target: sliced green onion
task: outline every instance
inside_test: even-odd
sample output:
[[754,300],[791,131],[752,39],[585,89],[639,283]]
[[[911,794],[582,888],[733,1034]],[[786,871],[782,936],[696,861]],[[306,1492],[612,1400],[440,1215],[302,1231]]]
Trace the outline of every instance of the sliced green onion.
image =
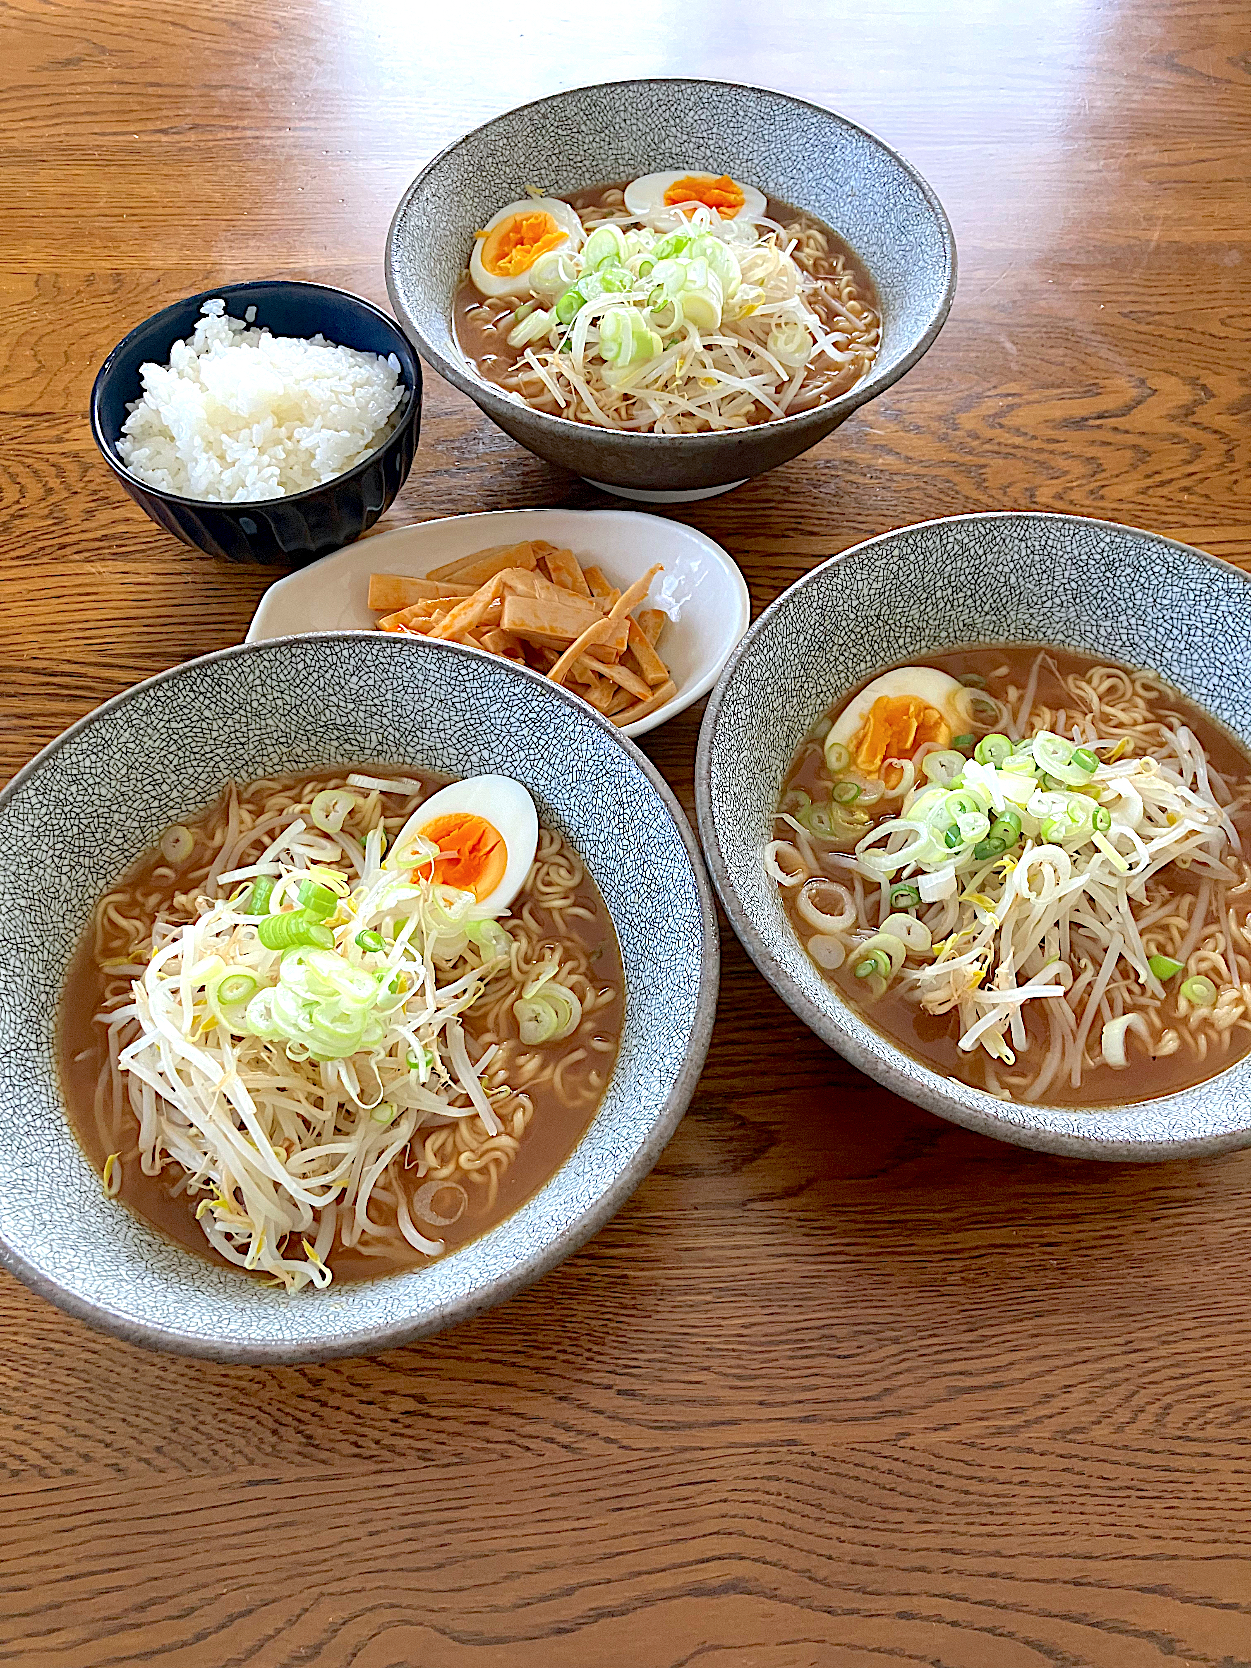
[[[902,939],[893,933],[882,930],[865,941],[859,948],[853,968],[857,977],[879,976],[888,981],[906,960],[907,948]],[[860,968],[867,962],[875,963],[869,973],[861,973]]]
[[392,1102],[383,1101],[371,1111],[372,1120],[381,1125],[386,1125],[392,1122],[397,1115],[398,1109]]
[[990,836],[977,844],[974,848],[973,857],[979,861],[985,861],[1003,854],[1006,849],[1006,841],[992,833]]
[[175,824],[165,831],[159,843],[162,854],[171,865],[179,866],[189,858],[194,848],[194,835],[185,825]]
[[625,236],[619,227],[611,223],[603,223],[590,234],[581,253],[587,266],[593,269],[602,267],[606,262],[620,264],[627,258],[627,245]]
[[[334,937],[323,924],[306,922],[306,930],[316,948],[306,944],[288,947],[282,957],[276,986],[264,985],[249,1002],[243,1018],[244,1028],[253,1034],[275,1042],[281,1039],[308,1051],[308,1057],[317,1060],[345,1058],[380,1041],[385,1029],[375,1015],[379,983],[324,943]],[[291,913],[272,919],[273,923],[292,921]]]
[[1105,833],[1111,828],[1111,813],[1106,807],[1096,806],[1092,814],[1092,826],[1096,831]]
[[577,275],[576,267],[567,250],[561,251],[553,250],[541,255],[530,268],[529,277],[530,287],[536,295],[549,300],[564,292],[574,281]]
[[558,299],[553,310],[556,318],[562,324],[571,323],[588,299],[581,289],[575,284],[565,291]]
[[346,788],[321,790],[313,799],[310,806],[310,821],[322,832],[337,834],[341,829],[346,818],[359,803],[357,795]]
[[1001,768],[1006,772],[1029,777],[1035,776],[1037,769],[1036,762],[1030,754],[1018,752],[1005,760]]
[[987,684],[987,677],[975,672],[969,672],[960,676],[957,681],[966,687],[979,688],[985,688]]
[[270,901],[276,883],[273,878],[266,876],[258,876],[253,882],[249,892],[242,905],[240,913],[250,916],[261,916],[269,913]]
[[1040,767],[1045,771],[1053,773],[1069,765],[1072,759],[1073,746],[1063,738],[1050,732],[1042,731],[1033,740],[1033,754]]
[[1098,767],[1098,759],[1092,751],[1083,747],[1074,749],[1071,759],[1071,763],[1092,776]]
[[835,784],[832,791],[833,799],[840,804],[852,804],[860,795],[861,789],[856,783],[848,781],[840,781]]
[[849,768],[851,761],[851,755],[849,750],[844,744],[837,742],[827,742],[825,749],[825,760],[827,768],[832,774],[837,774]]
[[216,991],[217,999],[222,1005],[231,1006],[248,1001],[258,988],[258,979],[251,974],[244,972],[236,972],[221,979]]
[[523,997],[514,1003],[512,1011],[517,1020],[520,1040],[527,1045],[540,1044],[563,1038],[576,1029],[581,1017],[581,1007],[572,993],[562,986],[547,983],[530,998]]
[[684,253],[693,241],[691,233],[674,231],[659,241],[651,251],[651,258],[654,263],[673,258]]
[[1012,755],[1013,745],[1009,737],[1000,733],[993,733],[983,737],[975,746],[974,757],[980,763],[998,766],[1002,764]]
[[968,732],[952,737],[952,748],[964,749],[973,746],[976,738],[972,732]]
[[919,888],[911,883],[905,883],[893,887],[890,894],[891,909],[906,909],[919,907],[921,901]]
[[549,310],[538,308],[522,316],[523,309],[519,309],[516,316],[519,320],[510,331],[507,337],[508,345],[514,347],[524,347],[540,340],[549,334],[552,326],[553,316]]
[[960,776],[967,762],[965,756],[953,750],[941,750],[926,755],[922,762],[922,771],[926,779],[942,786],[949,786]]
[[642,315],[637,309],[629,307],[613,307],[602,314],[599,320],[599,353],[604,360],[619,369],[634,363],[642,363],[658,355],[661,350],[660,336],[648,327]]
[[329,928],[314,920],[303,909],[265,916],[257,930],[261,945],[272,950],[283,950],[305,946],[316,946],[332,950],[334,946],[334,934]]
[[[725,242],[711,234],[706,233],[695,236],[688,248],[689,258],[702,258],[719,281],[725,298],[730,300],[737,292],[741,283],[741,267],[737,256]],[[811,348],[811,337],[807,339]]]
[[1208,1007],[1216,1004],[1217,990],[1212,981],[1202,975],[1186,979],[1179,990],[1180,996],[1193,1005],[1199,1007]]
[[961,702],[959,695],[955,698],[956,704],[955,710],[959,711],[966,719],[975,723],[992,723],[1001,715],[1001,705],[995,698],[971,686],[960,692],[968,698]]
[[1022,820],[1019,810],[1010,805],[1005,805],[1004,809],[997,817],[996,822],[1006,824],[1014,830],[1016,838],[1020,837],[1022,830]]
[[337,907],[338,900],[335,895],[329,888],[311,881],[301,881],[298,890],[299,903],[313,921],[322,921],[332,915]]
[[954,850],[963,843],[963,837],[958,826],[954,823],[944,832],[944,842],[947,847]]
[[365,929],[358,933],[355,938],[356,945],[365,951],[377,953],[386,949],[386,942],[380,933],[372,929]]
[[943,803],[946,811],[954,819],[958,821],[961,816],[983,813],[983,804],[981,799],[969,789],[961,788],[948,793]]
[[1172,978],[1183,969],[1183,963],[1162,954],[1156,954],[1149,958],[1148,965],[1151,971],[1159,980],[1164,981]]

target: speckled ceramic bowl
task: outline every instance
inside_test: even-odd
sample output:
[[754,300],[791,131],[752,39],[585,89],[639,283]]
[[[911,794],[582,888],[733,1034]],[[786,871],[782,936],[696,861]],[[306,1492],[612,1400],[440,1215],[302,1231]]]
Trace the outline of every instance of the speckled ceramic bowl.
[[817,568],[780,597],[752,627],[731,659],[709,702],[700,737],[695,781],[699,829],[713,879],[736,932],[766,979],[818,1036],[887,1088],[954,1122],[989,1135],[1049,1152],[1109,1160],[1161,1160],[1251,1146],[1251,1057],[1185,1092],[1110,1109],[1011,1105],[924,1067],[866,1024],[818,974],[784,917],[777,890],[760,863],[785,772],[808,728],[833,702],[884,666],[973,641],[1040,641],[1153,669],[1217,717],[1251,752],[1251,577],[1210,556],[1154,534],[1102,522],[1045,514],[992,514],[932,522],[881,535]]
[[[405,193],[395,214],[387,243],[387,281],[393,307],[424,358],[528,449],[621,495],[664,502],[709,496],[799,456],[905,374],[933,343],[947,315],[955,289],[955,246],[946,214],[926,182],[890,147],[839,115],[777,92],[717,81],[648,79],[580,87],[510,111],[467,134],[430,162]],[[451,325],[451,301],[480,225],[533,184],[558,194],[685,165],[724,171],[825,220],[860,254],[878,286],[883,316],[882,350],[869,375],[850,392],[809,412],[735,431],[686,437],[612,433],[535,411],[480,376],[457,347]]]
[[[127,691],[83,719],[29,764],[0,796],[0,911],[6,946],[0,969],[0,1262],[69,1312],[140,1344],[231,1361],[281,1362],[379,1351],[445,1327],[508,1297],[573,1251],[611,1216],[650,1169],[684,1112],[706,1055],[718,985],[717,927],[697,848],[677,803],[651,764],[607,722],[541,677],[480,652],[418,639],[392,643],[372,634],[326,634],[239,647],[187,663]],[[474,1243],[420,1270],[294,1296],[203,1261],[164,1238],[104,1191],[68,1128],[58,1083],[53,1032],[66,963],[98,896],[171,821],[208,803],[228,780],[361,761],[430,768],[462,776],[498,770],[528,786],[544,821],[568,835],[587,862],[612,914],[623,953],[627,994],[621,1053],[604,1099],[584,1139],[553,1178],[517,1212]]]

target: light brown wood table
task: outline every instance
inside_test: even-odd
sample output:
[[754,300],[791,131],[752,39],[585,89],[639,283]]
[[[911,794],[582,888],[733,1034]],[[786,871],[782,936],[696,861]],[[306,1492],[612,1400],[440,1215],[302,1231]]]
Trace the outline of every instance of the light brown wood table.
[[[165,1668],[893,1668],[1230,1668],[1251,1662],[1251,1155],[1157,1167],[1104,1167],[1040,1158],[953,1129],[864,1081],[793,1019],[727,936],[719,1021],[701,1090],[657,1170],[608,1229],[534,1290],[458,1331],[380,1359],[263,1371],[151,1356],[103,1337],[0,1278],[0,1664],[44,1668],[160,1663]],[[916,371],[804,459],[680,515],[723,542],[743,567],[758,609],[818,560],[886,528],[950,512],[1035,507],[1124,519],[1249,564],[1251,18],[1244,0],[878,0],[456,6],[413,0],[6,0],[0,7],[0,767],[7,774],[97,702],[163,666],[238,641],[272,572],[215,564],[155,529],[123,495],[93,448],[85,413],[94,369],[123,331],[165,303],[223,280],[276,275],[326,280],[385,302],[381,250],[394,201],[428,156],[487,115],[560,87],[623,75],[696,73],[774,85],[839,109],[903,149],[948,205],[960,247],[960,289],[947,329]],[[500,506],[606,504],[593,489],[528,455],[431,374],[417,465],[384,526]],[[645,743],[689,808],[698,709]]]

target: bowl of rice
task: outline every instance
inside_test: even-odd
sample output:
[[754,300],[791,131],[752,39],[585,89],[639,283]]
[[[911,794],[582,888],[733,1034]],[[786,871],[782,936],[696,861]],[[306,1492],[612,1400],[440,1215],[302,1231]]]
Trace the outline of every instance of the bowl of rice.
[[92,433],[105,459],[130,496],[159,524],[187,544],[228,560],[291,566],[314,560],[353,541],[390,507],[411,468],[419,433],[422,382],[419,362],[400,328],[378,308],[347,292],[314,283],[270,280],[220,286],[166,307],[129,332],[109,354],[96,377],[91,400]]

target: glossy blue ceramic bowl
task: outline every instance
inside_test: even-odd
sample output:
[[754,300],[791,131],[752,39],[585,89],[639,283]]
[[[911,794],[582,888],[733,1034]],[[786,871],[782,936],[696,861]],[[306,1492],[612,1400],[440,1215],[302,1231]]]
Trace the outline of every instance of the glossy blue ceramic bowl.
[[[420,363],[400,328],[377,307],[345,291],[307,282],[268,280],[218,286],[164,308],[131,331],[109,354],[96,377],[91,400],[91,429],[105,459],[129,495],[158,523],[186,543],[228,560],[290,566],[304,564],[346,545],[370,528],[392,503],[411,469],[419,432],[422,384]],[[256,308],[256,322],[277,335],[308,337],[320,332],[330,342],[399,359],[407,391],[388,436],[373,453],[347,472],[309,491],[269,500],[221,503],[184,497],[146,485],[123,464],[116,447],[130,405],[141,396],[140,367],[147,362],[167,363],[173,342],[191,336],[205,300],[224,297],[229,315],[241,318],[250,305]]]

